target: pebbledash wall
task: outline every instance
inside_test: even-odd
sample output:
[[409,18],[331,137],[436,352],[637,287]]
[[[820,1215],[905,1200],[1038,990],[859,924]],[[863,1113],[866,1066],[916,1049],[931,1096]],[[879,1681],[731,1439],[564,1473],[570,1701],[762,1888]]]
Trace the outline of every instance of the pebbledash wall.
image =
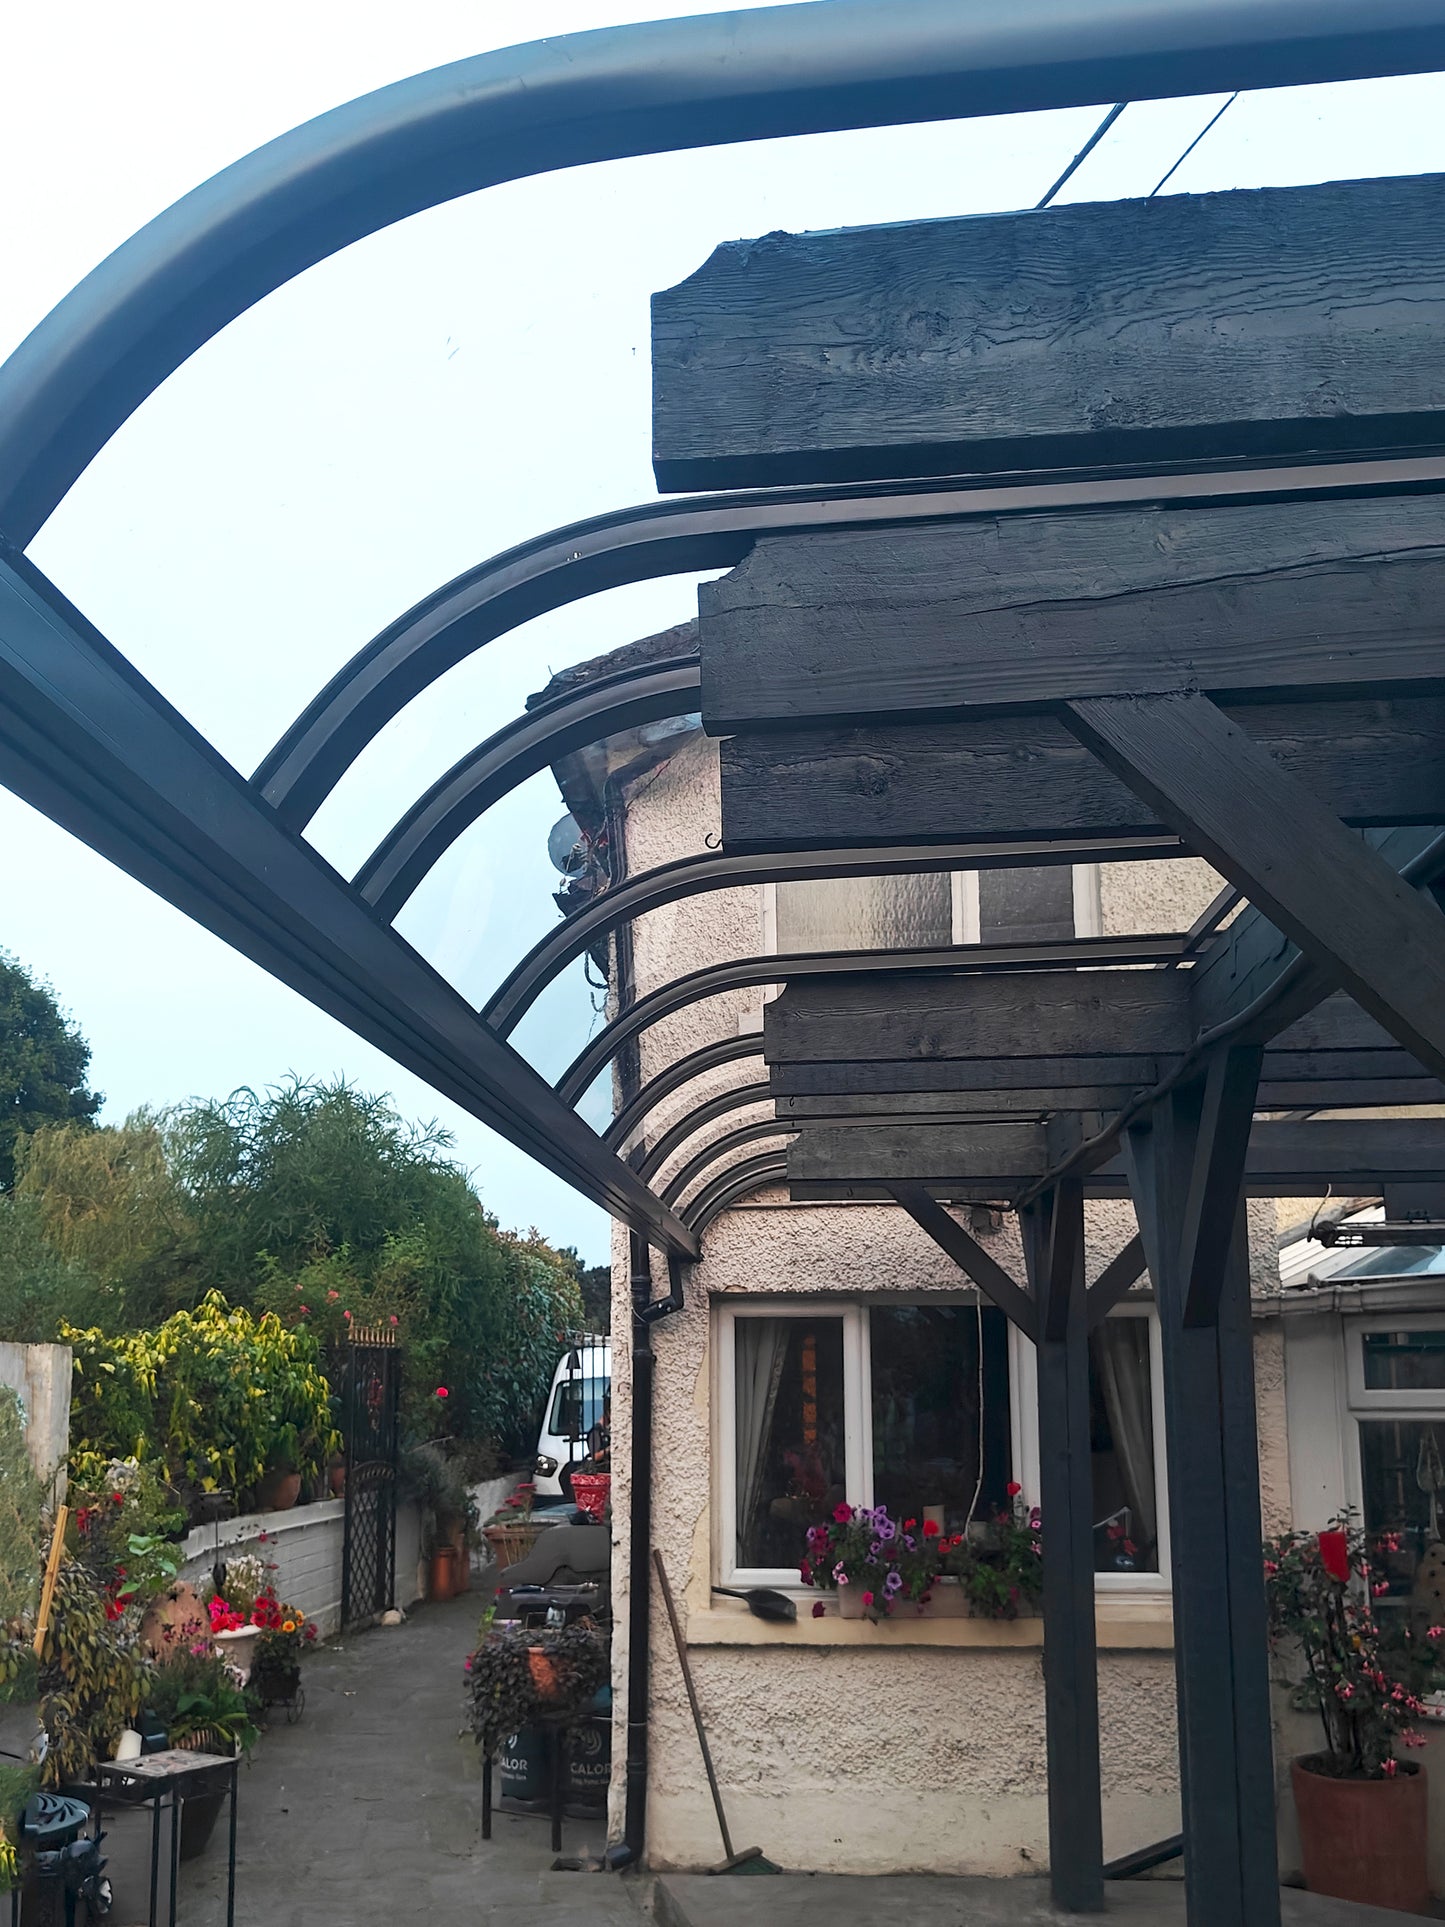
[[[1038,1622],[931,1619],[881,1625],[810,1616],[806,1594],[796,1627],[772,1628],[710,1591],[719,1570],[716,1519],[714,1306],[743,1295],[958,1293],[959,1274],[901,1211],[877,1206],[795,1205],[778,1189],[734,1207],[715,1220],[688,1280],[685,1311],[655,1327],[654,1539],[669,1567],[733,1834],[795,1870],[1033,1872],[1047,1865],[1044,1711]],[[1166,1589],[1101,1596],[1098,1611],[1105,1844],[1110,1855],[1160,1839],[1179,1828],[1171,1611]],[[666,1619],[653,1611],[647,1859],[656,1868],[702,1868],[720,1858],[720,1844]],[[638,921],[634,939],[638,994],[686,970],[770,947],[769,893],[739,889],[669,906]],[[719,830],[716,745],[696,735],[630,790],[627,865],[636,871],[704,849]],[[1202,864],[1159,864],[1106,875],[1098,897],[1105,931],[1185,928],[1218,884]],[[614,1352],[614,1838],[621,1829],[626,1732],[630,1359],[622,1344]],[[1279,1329],[1260,1323],[1256,1380],[1266,1524],[1287,1520],[1290,1488]],[[655,1025],[643,1036],[642,1077],[712,1038],[760,1025],[762,993],[731,992]],[[1089,1207],[1089,1272],[1098,1271],[1134,1229],[1127,1205]],[[1250,1207],[1252,1269],[1257,1292],[1278,1289],[1273,1207]],[[630,1329],[626,1241],[614,1241],[614,1331]],[[999,1231],[989,1247],[1021,1278],[1021,1255],[1012,1231]],[[657,1115],[654,1133],[703,1097],[701,1079]],[[713,1073],[712,1088],[757,1078],[755,1062]],[[768,1112],[761,1106],[723,1119],[712,1134]]]

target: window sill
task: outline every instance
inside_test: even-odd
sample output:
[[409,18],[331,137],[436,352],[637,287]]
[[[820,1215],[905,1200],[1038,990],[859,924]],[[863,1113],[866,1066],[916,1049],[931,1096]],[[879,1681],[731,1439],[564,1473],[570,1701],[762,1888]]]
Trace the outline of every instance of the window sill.
[[[795,1625],[779,1625],[754,1618],[741,1602],[688,1613],[687,1642],[690,1647],[765,1646],[1005,1648],[1039,1649],[1043,1643],[1042,1619],[1034,1616],[1011,1621],[955,1616],[911,1616],[883,1622],[841,1619],[831,1601],[825,1614],[814,1619],[810,1609],[817,1595],[799,1595],[799,1618]],[[1173,1650],[1172,1604],[1167,1597],[1157,1596],[1101,1599],[1096,1602],[1096,1636],[1099,1650]]]

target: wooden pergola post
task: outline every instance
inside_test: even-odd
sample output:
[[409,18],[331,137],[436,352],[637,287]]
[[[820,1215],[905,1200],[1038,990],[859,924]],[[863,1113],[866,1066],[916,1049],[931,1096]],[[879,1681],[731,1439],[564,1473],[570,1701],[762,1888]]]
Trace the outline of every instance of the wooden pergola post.
[[1021,1215],[1025,1256],[1037,1312],[1038,1425],[1043,1556],[1043,1631],[1051,1891],[1056,1905],[1077,1912],[1102,1912],[1104,1899],[1095,1600],[1087,1318],[1084,1279],[1084,1223],[1082,1187],[1066,1181]]
[[[1159,1311],[1162,1340],[1182,1809],[1188,1921],[1229,1922],[1245,1927],[1278,1927],[1280,1914],[1254,1391],[1247,1236],[1238,1179],[1219,1178],[1220,1155],[1244,1161],[1223,1138],[1239,1120],[1209,1108],[1210,1087],[1203,1080],[1171,1094],[1126,1135],[1126,1163]],[[1254,1098],[1246,1075],[1235,1100],[1247,1108]],[[1190,1247],[1191,1227],[1212,1237],[1209,1245]]]

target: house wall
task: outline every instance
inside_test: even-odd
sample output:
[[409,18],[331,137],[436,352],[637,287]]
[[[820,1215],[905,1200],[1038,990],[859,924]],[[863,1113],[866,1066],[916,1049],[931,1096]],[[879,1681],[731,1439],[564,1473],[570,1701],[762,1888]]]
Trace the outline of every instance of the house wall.
[[[688,1283],[685,1311],[656,1326],[652,1537],[668,1566],[732,1832],[793,1870],[1021,1872],[1048,1864],[1042,1658],[1038,1621],[923,1620],[878,1626],[803,1613],[795,1627],[771,1628],[709,1590],[716,1572],[713,1305],[742,1294],[958,1293],[959,1274],[903,1212],[878,1206],[794,1205],[778,1190],[734,1207],[714,1221]],[[1164,1592],[1102,1597],[1098,1611],[1105,1847],[1112,1856],[1179,1829],[1171,1612]],[[715,1821],[666,1617],[653,1612],[649,1722],[648,1861],[658,1868],[703,1867],[720,1857]],[[768,943],[768,893],[754,888],[683,901],[638,921],[633,946],[639,991],[708,962],[757,953]],[[702,849],[719,830],[715,744],[696,737],[636,787],[628,811],[628,862],[633,873]],[[631,1363],[622,1345],[613,1356],[614,1725],[611,1831],[621,1835],[625,1762]],[[1120,865],[1100,892],[1106,931],[1186,928],[1219,886],[1204,864]],[[763,992],[745,990],[710,1000],[651,1028],[641,1042],[644,1079],[709,1040],[760,1024]],[[1257,1376],[1263,1507],[1272,1521],[1290,1509],[1283,1352],[1277,1329],[1260,1327]],[[1090,1205],[1088,1269],[1095,1274],[1135,1229],[1128,1205]],[[761,1062],[750,1059],[695,1081],[658,1112],[652,1136],[711,1091],[762,1077]],[[1277,1288],[1274,1209],[1251,1207],[1251,1271],[1256,1292]],[[630,1329],[629,1268],[625,1233],[614,1237],[614,1331]],[[995,1233],[989,1248],[1021,1278],[1016,1233]],[[710,1126],[713,1137],[768,1109],[758,1105]],[[662,1172],[663,1179],[704,1140],[698,1137]]]

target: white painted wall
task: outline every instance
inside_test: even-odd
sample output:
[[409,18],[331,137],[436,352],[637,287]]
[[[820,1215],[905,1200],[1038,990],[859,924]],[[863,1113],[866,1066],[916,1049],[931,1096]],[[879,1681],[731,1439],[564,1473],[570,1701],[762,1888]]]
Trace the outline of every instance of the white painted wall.
[[72,1355],[70,1347],[58,1344],[21,1344],[0,1342],[0,1382],[18,1394],[25,1416],[27,1449],[37,1476],[47,1484],[56,1479],[56,1497],[63,1496],[68,1449],[72,1375]]
[[[191,1530],[184,1544],[181,1577],[197,1587],[207,1579],[217,1559],[240,1553],[256,1553],[277,1567],[273,1580],[279,1597],[311,1617],[323,1638],[334,1634],[340,1627],[345,1500],[331,1499],[281,1512],[252,1514]],[[415,1506],[404,1503],[398,1506],[396,1541],[396,1603],[404,1609],[419,1599],[420,1518]]]

